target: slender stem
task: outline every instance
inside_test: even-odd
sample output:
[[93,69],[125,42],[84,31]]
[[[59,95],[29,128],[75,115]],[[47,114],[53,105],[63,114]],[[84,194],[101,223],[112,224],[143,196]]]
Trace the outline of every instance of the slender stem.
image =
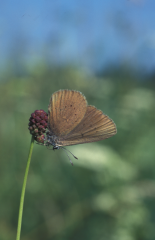
[[20,240],[21,227],[22,223],[22,217],[23,211],[24,199],[26,186],[28,173],[31,159],[33,147],[34,145],[34,139],[32,135],[32,137],[30,147],[29,153],[28,157],[27,164],[26,168],[25,173],[23,184],[21,195],[19,210],[18,223],[17,229],[17,233],[16,240]]

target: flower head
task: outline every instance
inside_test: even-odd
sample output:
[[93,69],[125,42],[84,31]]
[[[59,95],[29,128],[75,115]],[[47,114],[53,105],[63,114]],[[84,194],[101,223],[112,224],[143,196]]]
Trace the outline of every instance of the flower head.
[[35,112],[31,114],[31,116],[29,120],[29,127],[28,129],[30,130],[30,134],[32,134],[33,135],[35,140],[39,143],[44,143],[45,136],[44,134],[46,131],[48,123],[48,114],[43,110],[36,110]]

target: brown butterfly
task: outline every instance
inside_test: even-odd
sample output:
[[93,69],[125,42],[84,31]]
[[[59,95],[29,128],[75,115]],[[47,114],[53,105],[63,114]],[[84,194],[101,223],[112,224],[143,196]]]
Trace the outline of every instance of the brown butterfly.
[[[94,106],[88,105],[86,99],[83,94],[78,91],[68,90],[60,90],[56,92],[51,96],[50,103],[48,109],[48,129],[46,141],[47,141],[45,145],[48,146],[52,145],[53,149],[57,149],[61,148],[65,150],[62,146],[67,146],[86,143],[94,142],[106,139],[116,134],[117,132],[116,126],[112,119],[110,119],[107,115],[103,114],[101,110],[96,109]],[[75,158],[77,157],[72,154]]]

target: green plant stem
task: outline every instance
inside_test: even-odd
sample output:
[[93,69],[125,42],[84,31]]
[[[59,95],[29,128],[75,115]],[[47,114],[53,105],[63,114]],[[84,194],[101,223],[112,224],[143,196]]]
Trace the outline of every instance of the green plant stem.
[[30,147],[28,158],[27,162],[27,166],[26,167],[24,179],[22,189],[20,202],[19,211],[18,221],[17,232],[16,240],[20,240],[21,227],[22,223],[22,217],[23,211],[24,199],[26,186],[28,173],[31,159],[33,147],[34,145],[34,139],[32,135],[32,137]]

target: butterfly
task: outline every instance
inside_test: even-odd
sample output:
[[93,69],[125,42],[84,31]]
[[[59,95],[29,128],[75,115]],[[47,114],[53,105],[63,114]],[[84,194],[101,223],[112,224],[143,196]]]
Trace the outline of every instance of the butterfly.
[[[60,90],[52,94],[48,108],[48,130],[46,134],[47,135],[46,140],[46,146],[52,145],[54,150],[60,148],[64,149],[64,146],[67,146],[79,144],[94,142],[106,139],[116,134],[117,132],[116,126],[112,119],[111,119],[100,110],[93,106],[87,104],[86,98],[81,92],[72,90]],[[75,158],[77,157],[72,154]]]

